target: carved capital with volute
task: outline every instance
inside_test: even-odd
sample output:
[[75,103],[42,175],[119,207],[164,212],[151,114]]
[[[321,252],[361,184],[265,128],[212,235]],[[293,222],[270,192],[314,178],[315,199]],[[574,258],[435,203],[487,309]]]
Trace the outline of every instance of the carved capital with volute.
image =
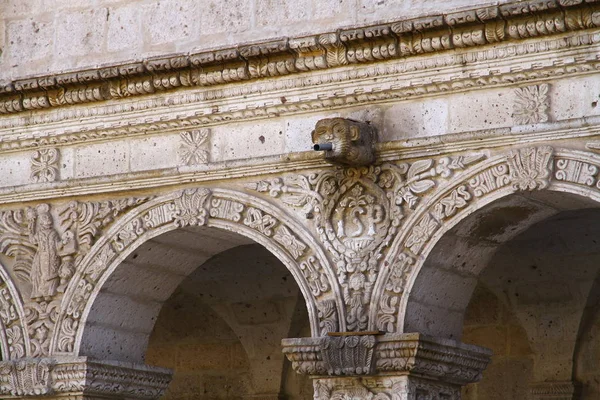
[[283,339],[282,344],[284,353],[291,362],[295,372],[309,375],[315,379],[315,400],[355,399],[382,400],[408,400],[419,399],[423,393],[433,399],[459,399],[461,386],[479,381],[484,370],[490,361],[491,351],[481,347],[460,343],[453,340],[430,337],[416,333],[379,335],[372,333],[343,336],[328,336],[317,338],[303,338]]

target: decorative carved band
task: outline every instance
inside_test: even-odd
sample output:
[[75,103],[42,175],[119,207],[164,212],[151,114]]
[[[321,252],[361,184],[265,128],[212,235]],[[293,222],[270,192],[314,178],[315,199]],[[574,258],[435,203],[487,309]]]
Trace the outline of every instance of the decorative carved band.
[[24,396],[57,395],[95,395],[108,399],[112,398],[117,399],[125,398],[132,399],[158,399],[165,391],[171,379],[172,372],[166,369],[128,363],[94,361],[83,357],[60,360],[48,358],[26,359],[15,361],[0,362],[0,393],[3,399],[20,398]]
[[0,88],[0,114],[4,114],[148,94],[182,87],[209,86],[254,79],[285,75],[352,64],[372,62],[452,49],[479,46],[505,41],[539,37],[592,28],[600,26],[600,6],[593,0],[554,0],[544,1],[530,0],[408,20],[298,38],[285,38],[272,41],[193,54],[150,59],[125,65],[116,65],[81,71],[14,81]]
[[539,382],[532,385],[530,391],[533,400],[569,400],[578,399],[577,395],[579,394],[579,389],[578,385],[570,381],[549,381],[545,382]]
[[[438,379],[453,384],[462,385],[479,381],[484,370],[490,361],[491,351],[477,346],[461,344],[452,340],[435,338],[413,333],[376,336],[370,335],[335,338],[328,337],[316,338],[300,338],[286,339],[282,340],[283,352],[292,363],[292,366],[297,373],[321,376],[357,376],[373,372],[382,373],[412,372],[421,376]],[[372,353],[368,350],[375,348]]]

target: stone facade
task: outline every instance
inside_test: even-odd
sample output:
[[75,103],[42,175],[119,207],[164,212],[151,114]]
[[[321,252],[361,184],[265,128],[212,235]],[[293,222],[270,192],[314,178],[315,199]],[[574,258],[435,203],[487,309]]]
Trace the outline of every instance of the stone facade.
[[456,0],[439,5],[422,1],[230,2],[162,1],[22,2],[0,1],[0,394],[1,398],[156,399],[265,399],[370,400],[593,399],[600,393],[596,360],[598,331],[597,203],[600,199],[600,59],[600,2],[572,0],[477,2]]

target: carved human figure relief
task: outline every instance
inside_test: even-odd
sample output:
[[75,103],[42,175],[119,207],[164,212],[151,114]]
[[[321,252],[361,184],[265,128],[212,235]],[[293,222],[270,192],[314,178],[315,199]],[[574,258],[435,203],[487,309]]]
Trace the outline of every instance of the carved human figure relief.
[[54,227],[54,223],[48,204],[41,204],[35,208],[35,212],[32,208],[28,210],[29,237],[32,244],[37,247],[34,254],[29,275],[32,288],[30,297],[35,300],[42,299],[48,301],[55,295],[60,282],[59,271],[61,263],[61,259],[59,255],[59,247],[61,244],[61,239],[56,231]]
[[59,160],[60,154],[58,149],[54,148],[42,148],[34,152],[31,157],[31,170],[30,177],[35,182],[53,182],[59,179]]

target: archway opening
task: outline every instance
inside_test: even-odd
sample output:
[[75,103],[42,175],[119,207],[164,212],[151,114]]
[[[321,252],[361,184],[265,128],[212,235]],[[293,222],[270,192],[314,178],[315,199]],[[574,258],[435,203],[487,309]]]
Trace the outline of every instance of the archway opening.
[[152,238],[135,249],[111,274],[92,304],[80,346],[81,355],[121,361],[141,362],[174,369],[175,374],[165,398],[224,399],[255,397],[276,399],[284,395],[292,400],[311,387],[300,378],[288,376],[294,373],[281,352],[281,339],[295,335],[310,336],[311,331],[305,300],[293,276],[279,259],[262,246],[239,234],[219,229],[202,227],[178,229]]
[[406,312],[405,331],[421,331],[491,348],[495,353],[482,381],[465,389],[464,397],[471,400],[523,398],[560,387],[576,390],[579,383],[574,377],[573,359],[588,298],[599,295],[592,285],[600,270],[600,210],[596,203],[579,196],[559,192],[541,191],[512,195],[495,201],[465,218],[442,237],[427,257],[413,287]]

